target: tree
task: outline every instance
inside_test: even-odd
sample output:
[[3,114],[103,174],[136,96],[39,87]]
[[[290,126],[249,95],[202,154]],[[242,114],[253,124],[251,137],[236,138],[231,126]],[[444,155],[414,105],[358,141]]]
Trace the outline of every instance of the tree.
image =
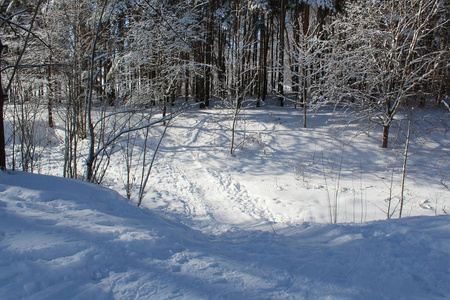
[[430,38],[450,22],[445,15],[446,6],[443,0],[393,1],[395,0],[375,1],[359,0],[349,4],[346,15],[338,18],[325,28],[329,39],[319,44],[321,72],[324,76],[321,82],[315,84],[315,97],[324,103],[344,104],[353,107],[356,112],[383,126],[382,147],[388,148],[389,130],[399,110],[407,105],[408,100],[412,98],[422,86],[426,86],[436,71],[445,66],[443,58],[448,56],[448,48],[430,47]]
[[[35,5],[30,7],[34,10],[29,20],[28,29],[27,27],[17,23],[13,20],[19,15],[21,15],[25,12],[22,8],[26,7],[24,4],[13,1],[9,1],[8,5],[4,4],[1,8],[1,17],[2,21],[0,28],[2,28],[7,25],[10,26],[15,26],[21,30],[25,31],[25,36],[23,44],[19,50],[15,63],[11,66],[12,70],[8,83],[4,90],[1,84],[1,74],[4,70],[0,68],[0,146],[0,169],[6,169],[6,163],[5,139],[4,126],[4,107],[5,97],[10,89],[15,76],[28,45],[30,38],[33,34],[33,28],[42,0],[38,0]],[[0,53],[3,51],[4,47],[0,40]],[[6,10],[2,10],[5,8],[6,6]]]
[[[145,0],[139,3],[138,9],[131,6],[119,12],[117,7],[104,0],[96,19],[92,40],[87,91],[87,115],[90,147],[86,164],[85,180],[100,183],[108,166],[110,153],[121,137],[131,132],[147,129],[160,123],[164,124],[184,110],[183,106],[171,114],[168,110],[168,102],[174,104],[175,96],[180,85],[185,80],[186,68],[204,75],[204,64],[197,64],[185,59],[185,54],[194,51],[194,47],[200,39],[193,34],[201,28],[197,23],[190,23],[196,18],[196,12],[193,8],[154,2]],[[155,115],[155,119],[130,125],[130,121],[136,113],[156,104],[161,104],[161,116]],[[104,92],[102,88],[96,88],[97,85],[108,85],[115,96],[113,108],[110,100],[102,102]],[[118,27],[114,21],[119,13],[126,17],[133,10],[133,17]],[[101,115],[97,118],[92,110],[94,101],[99,101],[103,103]],[[100,75],[104,70],[108,63],[106,78],[100,80]],[[119,34],[102,37],[109,32],[116,32]],[[112,51],[104,45],[115,45]],[[108,133],[104,128],[113,128]]]
[[[4,119],[4,105],[6,96],[4,90],[3,91],[2,78],[2,73],[0,70],[0,119],[1,117],[0,124],[0,169],[4,170],[5,168],[6,170],[6,159],[5,140]],[[1,65],[2,53],[5,46],[2,43],[0,38],[0,68],[1,70]]]
[[286,5],[285,0],[280,0],[280,6],[279,39],[279,62],[278,83],[279,105],[284,107],[284,97],[283,99],[284,91],[284,80],[285,52],[285,36],[286,24],[285,26],[286,20]]

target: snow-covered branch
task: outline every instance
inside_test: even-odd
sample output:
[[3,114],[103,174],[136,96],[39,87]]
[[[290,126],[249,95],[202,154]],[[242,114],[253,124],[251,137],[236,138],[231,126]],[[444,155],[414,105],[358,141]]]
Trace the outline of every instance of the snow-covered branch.
[[157,124],[163,123],[171,120],[183,113],[188,108],[194,106],[192,105],[188,105],[190,106],[185,106],[181,108],[175,112],[166,116],[150,122],[145,123],[145,124],[124,129],[115,134],[110,138],[100,147],[94,152],[94,158],[95,158],[107,148],[125,134],[132,132],[141,130],[146,128],[151,127]]

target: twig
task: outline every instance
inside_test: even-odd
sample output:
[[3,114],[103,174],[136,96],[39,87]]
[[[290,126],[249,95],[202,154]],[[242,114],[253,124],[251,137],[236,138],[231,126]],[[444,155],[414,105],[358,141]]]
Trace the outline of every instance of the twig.
[[145,188],[147,184],[151,171],[153,167],[157,152],[158,152],[159,148],[169,126],[170,122],[171,119],[169,119],[159,140],[155,150],[153,154],[152,159],[149,166],[145,179],[143,183],[140,187],[139,194],[138,206],[139,208],[142,203],[142,202],[144,195]]
[[404,154],[404,159],[402,173],[402,177],[401,192],[400,201],[399,218],[401,218],[403,209],[404,199],[404,190],[406,174],[406,165],[408,156],[408,152],[410,141],[411,124],[411,120],[409,120],[408,125],[408,129],[406,142]]

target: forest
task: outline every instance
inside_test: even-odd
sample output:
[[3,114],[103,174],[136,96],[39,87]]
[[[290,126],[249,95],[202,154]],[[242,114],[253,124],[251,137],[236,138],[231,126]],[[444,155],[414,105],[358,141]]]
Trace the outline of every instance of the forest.
[[[64,160],[61,176],[101,183],[110,162],[109,158],[119,143],[137,131],[148,138],[150,127],[166,123],[195,106],[207,110],[213,100],[234,110],[234,122],[243,107],[263,107],[268,98],[275,99],[278,106],[289,105],[303,112],[303,127],[307,128],[307,113],[325,107],[338,107],[348,110],[354,118],[378,124],[382,130],[380,146],[387,149],[390,129],[399,111],[406,112],[415,108],[436,107],[449,110],[449,9],[447,0],[357,0],[353,1],[335,0],[190,0],[180,1],[157,0],[2,0],[0,11],[1,52],[0,95],[0,167],[34,172],[39,158],[39,149],[45,146],[40,135],[42,128],[55,128],[55,118],[61,121],[64,138],[61,142]],[[86,144],[81,154],[80,144]]]
[[449,299],[450,291],[450,31],[448,0],[0,0],[0,299],[245,299]]

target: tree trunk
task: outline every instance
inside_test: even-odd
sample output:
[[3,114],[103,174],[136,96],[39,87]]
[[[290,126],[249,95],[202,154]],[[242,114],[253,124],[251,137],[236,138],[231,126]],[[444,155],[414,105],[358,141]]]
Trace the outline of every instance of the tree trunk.
[[88,123],[89,137],[89,148],[88,157],[86,161],[86,180],[90,182],[95,182],[94,166],[94,162],[96,158],[94,151],[95,143],[95,134],[92,116],[93,91],[94,87],[95,74],[94,70],[95,66],[95,55],[97,48],[97,44],[101,34],[101,25],[104,14],[107,4],[108,0],[104,0],[100,16],[96,26],[95,35],[92,44],[91,55],[90,59],[89,82],[89,86],[87,104],[87,111],[86,109]]
[[[184,91],[185,102],[188,102],[189,98],[189,94],[190,76],[189,68],[186,68],[185,74]],[[187,62],[190,58],[190,57],[189,53],[185,53],[184,56],[184,58]]]
[[257,84],[258,88],[258,92],[256,106],[259,107],[261,106],[261,101],[263,98],[264,91],[263,90],[265,85],[264,81],[265,81],[264,75],[266,67],[266,61],[265,57],[267,56],[266,41],[265,43],[266,37],[266,32],[265,17],[264,12],[261,12],[260,21],[260,28],[259,33],[260,31],[259,37],[260,35],[259,48],[259,59],[258,76],[258,80]]
[[204,106],[209,107],[211,95],[211,88],[212,84],[211,80],[212,78],[211,69],[213,61],[212,55],[214,40],[214,18],[215,4],[215,0],[210,0],[208,10],[207,31],[207,35],[205,48],[205,65],[206,63],[205,70],[205,97],[204,102],[205,102]]
[[284,97],[283,99],[284,91],[284,63],[285,33],[284,35],[285,29],[285,23],[286,13],[285,8],[286,10],[285,0],[281,0],[281,4],[280,25],[279,29],[280,31],[280,44],[279,65],[280,70],[279,68],[278,86],[279,100],[279,104],[280,106],[284,106]]
[[303,21],[302,28],[303,26],[303,34],[306,36],[309,30],[309,26],[310,12],[310,8],[309,4],[306,4],[306,3],[302,5],[304,5]]
[[49,63],[50,65],[47,70],[47,83],[48,91],[47,89],[48,109],[48,124],[50,128],[53,128],[54,127],[53,116],[53,87],[51,75],[51,66],[52,60],[50,56]]
[[388,141],[390,125],[384,125],[383,128],[382,144],[382,148],[388,148]]
[[303,72],[304,72],[303,87],[302,103],[303,109],[303,127],[306,128],[307,128],[307,87],[308,83],[307,78],[307,70],[305,65]]
[[[3,111],[5,99],[5,95],[3,90],[2,83],[1,70],[0,73],[0,119],[1,117],[0,124],[0,169],[2,170],[6,169],[6,158],[5,143],[4,122],[4,115]],[[0,39],[0,70],[1,68],[1,54],[3,49],[3,45]]]
[[263,74],[262,79],[263,83],[262,90],[262,95],[261,99],[264,103],[266,101],[268,85],[268,74],[267,65],[269,46],[269,41],[267,29],[269,25],[267,23],[266,19],[263,14],[264,19],[263,19],[262,23],[264,27],[263,28],[263,33],[261,38],[264,45],[263,52]]
[[222,32],[222,30],[220,26],[219,26],[217,30],[218,30],[217,37],[218,35],[217,56],[217,64],[218,82],[219,86],[218,89],[222,94],[223,92],[222,91],[226,84],[226,63],[225,59],[226,55],[225,53],[226,47],[226,34]]
[[[299,85],[300,85],[299,62],[299,58],[294,56],[294,60],[291,65],[292,83],[292,91],[295,95],[295,101],[297,102],[300,97],[299,91],[300,91]],[[300,9],[301,7],[299,3],[296,3],[294,10],[293,17],[293,50],[295,47],[299,47],[300,41],[300,19],[299,21],[300,13]],[[295,108],[296,106],[298,104],[295,104]]]
[[[304,66],[303,67],[303,82],[302,87],[303,91],[302,95],[303,117],[303,127],[307,129],[307,96],[308,80],[307,75],[308,77],[308,62],[305,62]],[[302,28],[304,37],[304,41],[309,30],[310,8],[309,4],[304,4],[303,16],[302,21],[303,21]]]
[[[196,102],[200,102],[200,108],[204,109],[205,107],[206,109],[205,102],[205,70],[204,66],[199,67],[202,71],[201,74],[195,74],[195,89],[194,87]],[[200,40],[196,44],[196,53],[194,54],[196,63],[200,64],[198,65],[202,65],[205,63],[205,57],[203,44]]]

